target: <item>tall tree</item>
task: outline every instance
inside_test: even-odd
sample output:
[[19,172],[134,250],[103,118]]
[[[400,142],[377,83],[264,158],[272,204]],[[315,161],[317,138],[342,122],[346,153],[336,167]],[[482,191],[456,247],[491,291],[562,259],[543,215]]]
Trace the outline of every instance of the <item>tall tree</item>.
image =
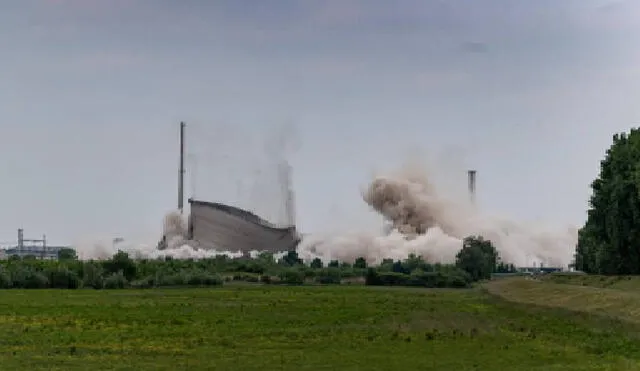
[[601,163],[599,176],[591,184],[592,191],[586,223],[580,231],[576,249],[575,268],[589,273],[608,274],[640,274],[640,129],[634,128],[628,133],[621,133],[613,136],[613,142]]
[[460,252],[456,255],[456,265],[460,268],[468,273],[474,281],[490,278],[498,264],[499,260],[497,251],[490,240],[486,240],[480,236],[476,237],[473,236],[463,239],[463,247]]

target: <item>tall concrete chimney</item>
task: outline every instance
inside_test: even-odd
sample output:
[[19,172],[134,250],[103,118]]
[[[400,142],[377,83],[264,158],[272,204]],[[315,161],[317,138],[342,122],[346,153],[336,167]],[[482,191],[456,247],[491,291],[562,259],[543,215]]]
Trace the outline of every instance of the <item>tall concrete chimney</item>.
[[476,182],[476,170],[468,170],[468,188],[471,204],[475,203]]

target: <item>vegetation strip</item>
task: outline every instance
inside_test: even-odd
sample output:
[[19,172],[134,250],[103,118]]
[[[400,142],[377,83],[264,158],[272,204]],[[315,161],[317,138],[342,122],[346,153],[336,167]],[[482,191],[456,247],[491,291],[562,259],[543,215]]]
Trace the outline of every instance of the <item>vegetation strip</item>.
[[431,264],[413,254],[403,261],[384,260],[380,265],[369,266],[364,258],[357,258],[353,264],[331,260],[326,267],[320,259],[315,259],[305,264],[294,251],[290,251],[277,261],[272,254],[264,253],[254,258],[230,258],[226,256],[196,260],[176,260],[168,258],[134,260],[127,253],[120,251],[110,259],[97,261],[79,261],[74,254],[58,260],[38,260],[34,258],[22,258],[15,256],[0,262],[0,288],[40,289],[44,288],[71,289],[84,288],[107,289],[173,287],[188,286],[219,286],[231,281],[271,284],[364,284],[374,286],[405,286],[431,288],[468,288],[476,281],[488,278],[495,272],[509,272],[513,267],[501,263],[494,246],[488,241],[481,238],[469,237],[464,242],[455,264]]

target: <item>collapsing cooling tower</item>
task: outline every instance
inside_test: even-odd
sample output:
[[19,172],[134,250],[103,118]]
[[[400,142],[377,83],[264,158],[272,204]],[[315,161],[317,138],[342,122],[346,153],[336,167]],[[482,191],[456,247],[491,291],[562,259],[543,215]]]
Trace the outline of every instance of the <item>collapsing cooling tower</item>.
[[191,210],[189,224],[188,239],[196,243],[198,248],[213,250],[248,253],[252,251],[258,251],[281,252],[295,249],[300,241],[295,225],[282,227],[276,226],[248,211],[228,205],[189,199]]

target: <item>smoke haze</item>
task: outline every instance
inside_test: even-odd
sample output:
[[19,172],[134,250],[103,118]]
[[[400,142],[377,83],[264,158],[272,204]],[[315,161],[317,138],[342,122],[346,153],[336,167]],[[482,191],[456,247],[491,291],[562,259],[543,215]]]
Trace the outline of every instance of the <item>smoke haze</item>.
[[327,260],[333,259],[351,261],[360,256],[365,257],[369,263],[380,263],[384,258],[403,259],[410,254],[416,254],[431,262],[451,263],[462,246],[462,241],[466,236],[477,235],[491,240],[496,247],[503,261],[520,266],[536,265],[557,266],[567,266],[571,262],[577,238],[577,229],[573,227],[557,228],[534,224],[522,224],[484,214],[470,203],[468,195],[452,199],[439,192],[427,174],[415,166],[410,165],[390,174],[374,177],[362,194],[363,200],[389,223],[386,234],[382,226],[380,234],[360,233],[354,232],[349,234],[313,236],[304,239],[299,249],[301,256],[307,259],[318,256]]
[[[378,264],[384,259],[404,259],[410,254],[416,254],[431,262],[451,263],[462,246],[462,239],[471,235],[478,235],[491,240],[496,247],[503,261],[520,266],[538,265],[542,263],[546,266],[566,266],[571,262],[577,238],[577,229],[573,227],[553,228],[543,225],[519,223],[485,214],[471,203],[467,194],[448,195],[439,191],[429,174],[420,166],[413,163],[395,171],[373,177],[367,187],[361,191],[362,201],[381,217],[380,224],[359,231],[355,226],[346,225],[339,231],[306,235],[298,248],[299,257],[307,261],[317,257],[324,261],[337,260],[352,262],[359,257],[365,257],[370,264]],[[107,258],[119,249],[126,251],[139,258],[155,258],[169,256],[176,258],[204,258],[219,255],[240,256],[229,252],[198,249],[196,242],[186,240],[186,219],[178,212],[171,212],[165,217],[163,229],[167,244],[166,249],[159,249],[155,244],[145,245],[125,243],[97,244],[90,248],[79,248],[81,258]]]

